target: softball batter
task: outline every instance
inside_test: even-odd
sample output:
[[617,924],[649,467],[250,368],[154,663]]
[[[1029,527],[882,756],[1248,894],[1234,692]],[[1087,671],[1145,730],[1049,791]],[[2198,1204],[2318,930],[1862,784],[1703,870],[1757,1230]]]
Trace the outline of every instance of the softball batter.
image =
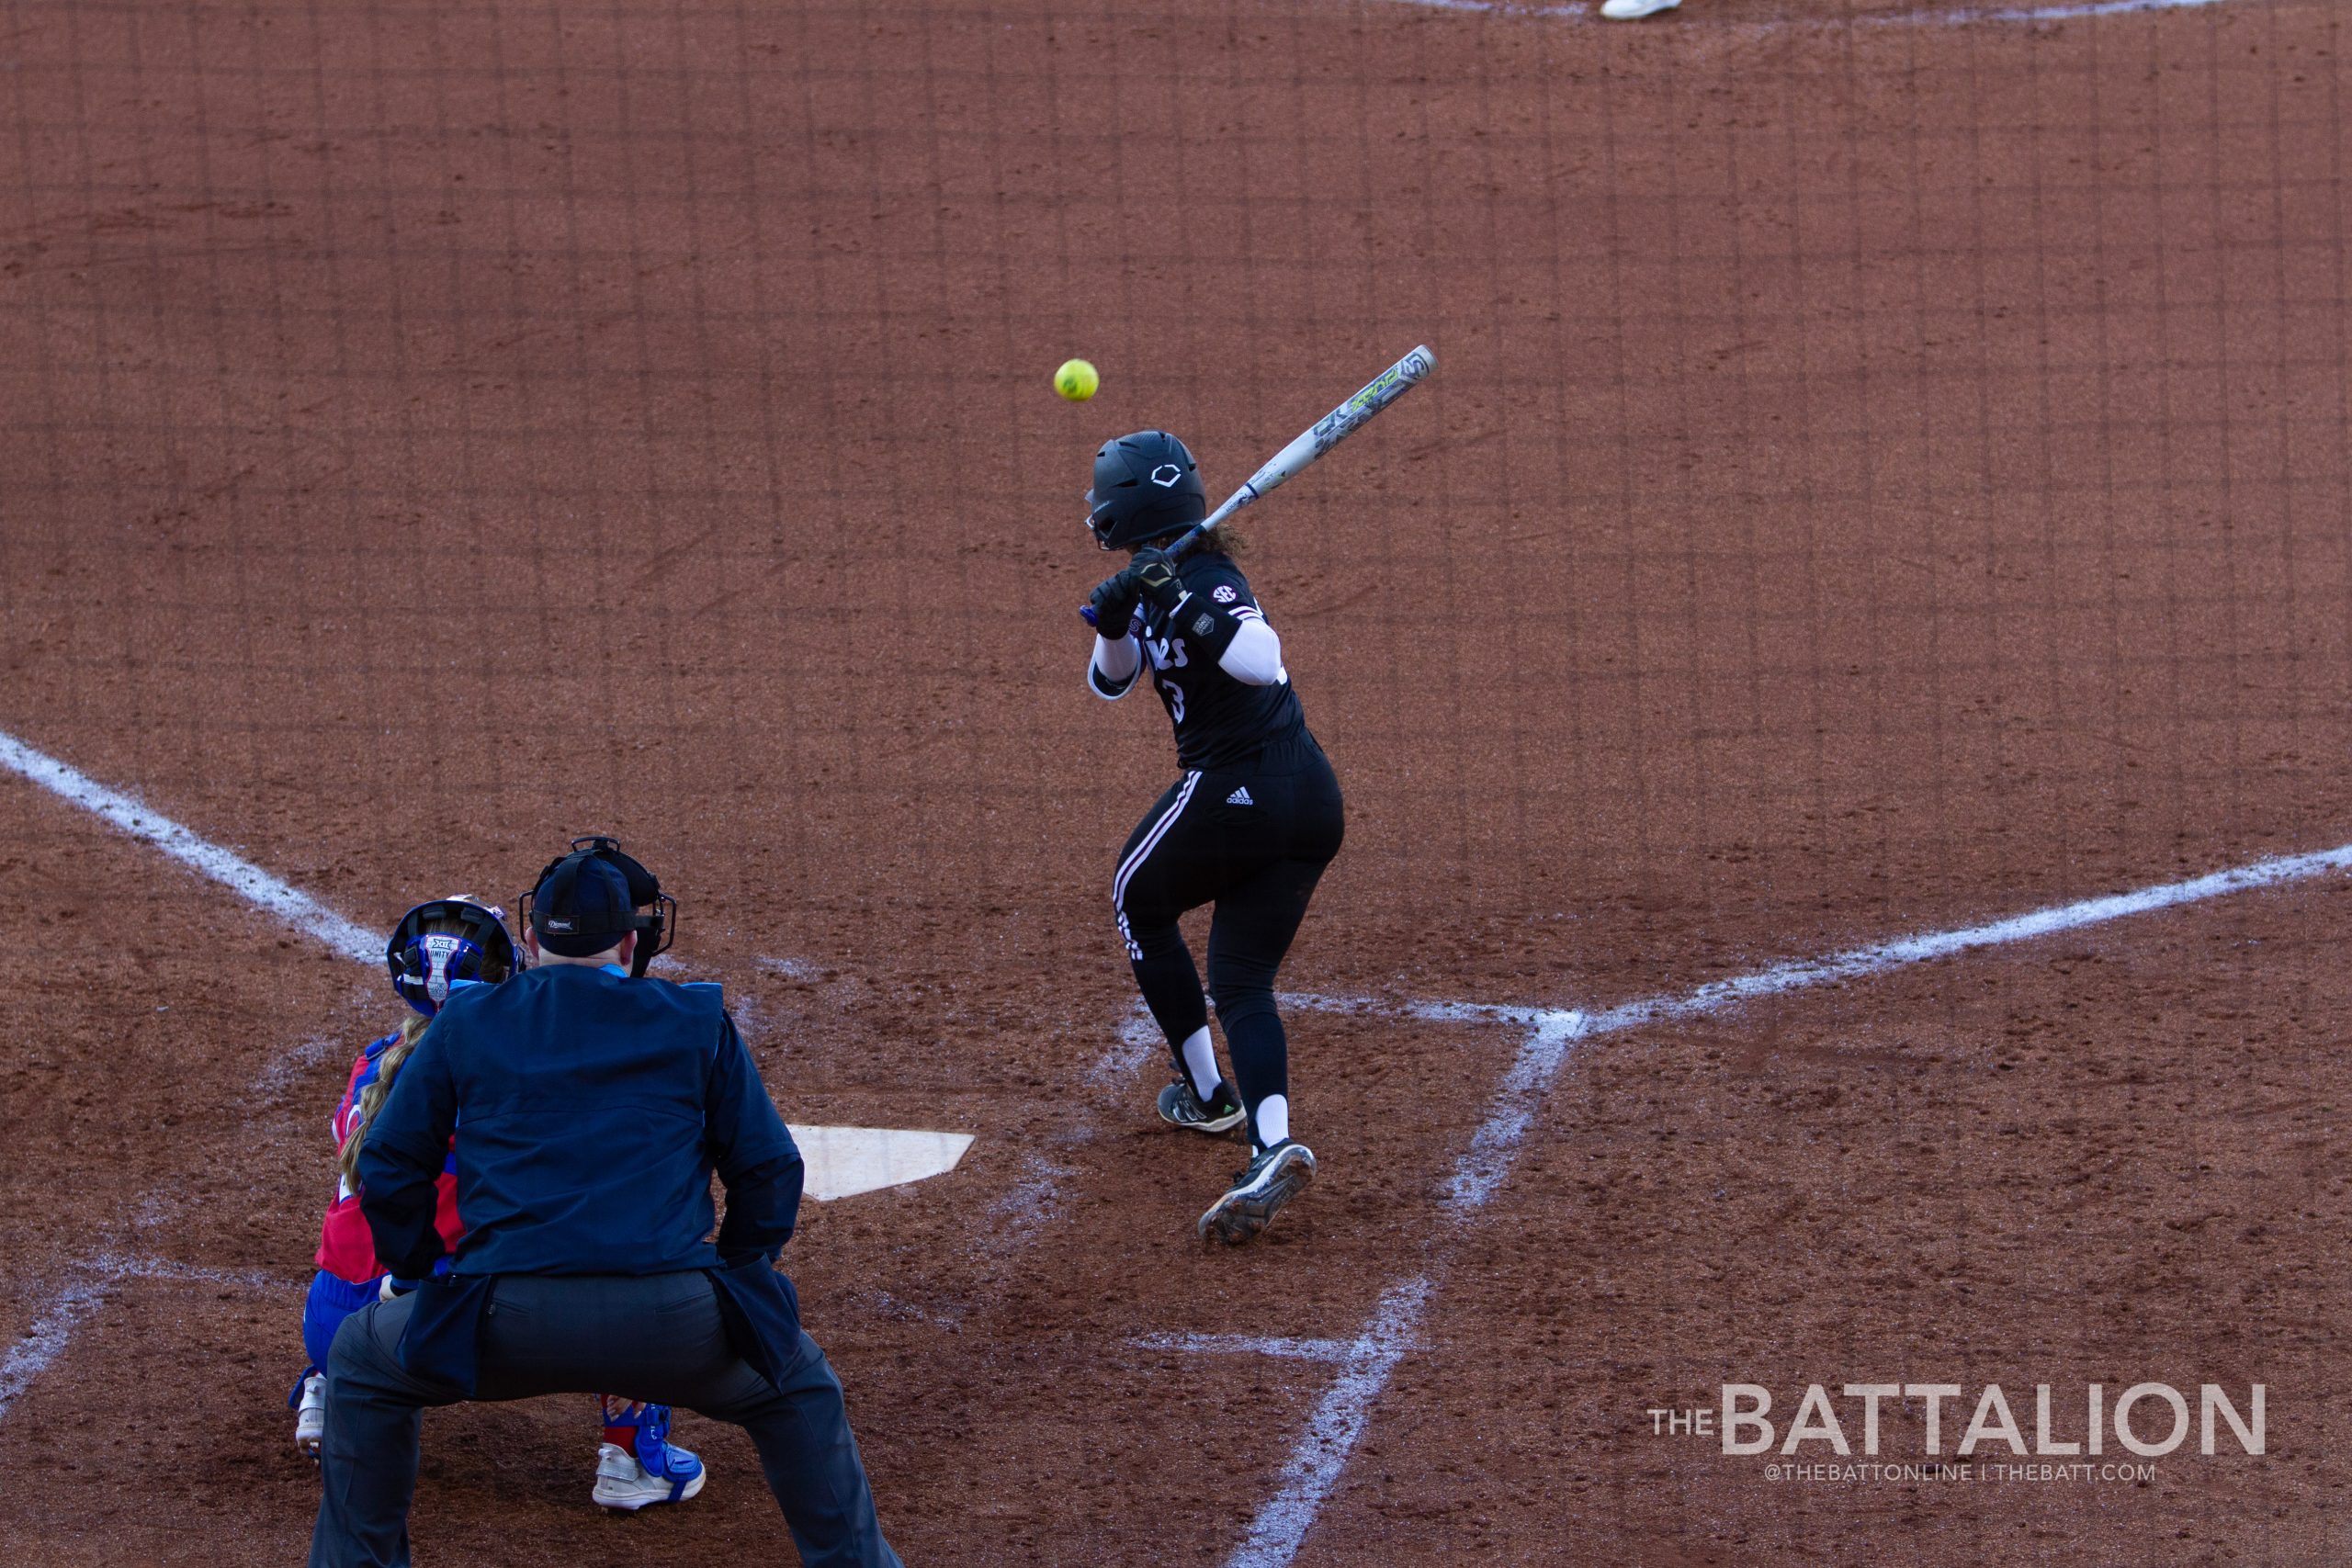
[[[1256,1237],[1316,1174],[1315,1156],[1291,1134],[1285,1033],[1274,1001],[1274,976],[1344,832],[1341,793],[1330,764],[1306,726],[1275,635],[1219,533],[1180,561],[1159,548],[1206,516],[1205,492],[1191,452],[1174,435],[1149,430],[1110,441],[1095,456],[1088,525],[1102,549],[1129,549],[1133,561],[1093,591],[1097,630],[1088,672],[1089,689],[1108,701],[1125,695],[1146,665],[1173,726],[1182,776],[1147,813],[1123,849],[1114,881],[1114,908],[1137,986],[1173,1054],[1175,1081],[1159,1094],[1159,1113],[1174,1126],[1216,1135],[1246,1125],[1253,1154],[1248,1166],[1198,1222],[1199,1235],[1238,1246]],[[1186,910],[1215,903],[1208,945],[1208,984],[1233,1066],[1229,1078],[1217,1065],[1200,979],[1177,923]]]

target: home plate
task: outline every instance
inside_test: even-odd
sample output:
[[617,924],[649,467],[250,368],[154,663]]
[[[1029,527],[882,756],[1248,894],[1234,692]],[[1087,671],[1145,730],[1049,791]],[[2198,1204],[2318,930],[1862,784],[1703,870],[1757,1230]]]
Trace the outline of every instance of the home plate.
[[805,1166],[805,1192],[822,1202],[923,1179],[953,1169],[974,1140],[972,1134],[917,1130],[791,1124],[789,1130],[801,1153]]

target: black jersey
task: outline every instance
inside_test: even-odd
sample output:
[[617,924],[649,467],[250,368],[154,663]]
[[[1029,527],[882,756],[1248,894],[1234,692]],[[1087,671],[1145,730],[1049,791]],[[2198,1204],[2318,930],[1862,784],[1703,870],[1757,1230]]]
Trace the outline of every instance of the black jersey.
[[1178,575],[1184,592],[1170,611],[1145,603],[1139,634],[1150,676],[1174,727],[1180,767],[1210,772],[1249,765],[1268,744],[1294,739],[1305,729],[1303,711],[1284,670],[1271,685],[1256,685],[1235,678],[1201,649],[1188,644],[1188,633],[1205,616],[1228,617],[1237,622],[1262,616],[1246,579],[1228,555],[1201,550],[1178,563]]

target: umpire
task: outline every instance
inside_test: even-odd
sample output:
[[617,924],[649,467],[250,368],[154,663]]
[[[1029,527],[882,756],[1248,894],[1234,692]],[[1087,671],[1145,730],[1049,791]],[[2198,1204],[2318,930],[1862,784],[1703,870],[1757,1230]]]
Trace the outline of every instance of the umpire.
[[[883,1536],[833,1371],[799,1324],[796,1292],[773,1265],[794,1227],[804,1179],[801,1159],[715,988],[631,977],[626,972],[645,919],[634,912],[624,875],[589,851],[559,861],[537,889],[527,941],[537,964],[506,982],[453,995],[417,1046],[369,1130],[359,1162],[363,1210],[396,1294],[351,1316],[335,1337],[328,1364],[322,1502],[309,1560],[313,1568],[406,1565],[423,1407],[598,1390],[686,1407],[746,1427],[805,1564],[898,1566]],[[435,1224],[435,1179],[453,1157],[465,1233],[451,1268]],[[712,1244],[714,1170],[729,1190],[726,1219]]]

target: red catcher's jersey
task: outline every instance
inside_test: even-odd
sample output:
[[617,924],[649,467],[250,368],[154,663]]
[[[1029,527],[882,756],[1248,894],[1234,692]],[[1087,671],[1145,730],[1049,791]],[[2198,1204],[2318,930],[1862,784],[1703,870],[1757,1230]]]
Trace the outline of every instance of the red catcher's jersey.
[[[315,1261],[322,1269],[350,1283],[365,1284],[387,1273],[376,1258],[373,1237],[361,1211],[358,1194],[347,1181],[339,1181],[337,1193],[325,1214]],[[338,1153],[360,1122],[356,1103],[362,1092],[379,1079],[381,1055],[398,1037],[391,1034],[368,1044],[356,1059],[345,1092],[331,1122]],[[452,1256],[465,1229],[457,1213],[455,1159],[452,1151],[438,1179],[435,1225]]]

